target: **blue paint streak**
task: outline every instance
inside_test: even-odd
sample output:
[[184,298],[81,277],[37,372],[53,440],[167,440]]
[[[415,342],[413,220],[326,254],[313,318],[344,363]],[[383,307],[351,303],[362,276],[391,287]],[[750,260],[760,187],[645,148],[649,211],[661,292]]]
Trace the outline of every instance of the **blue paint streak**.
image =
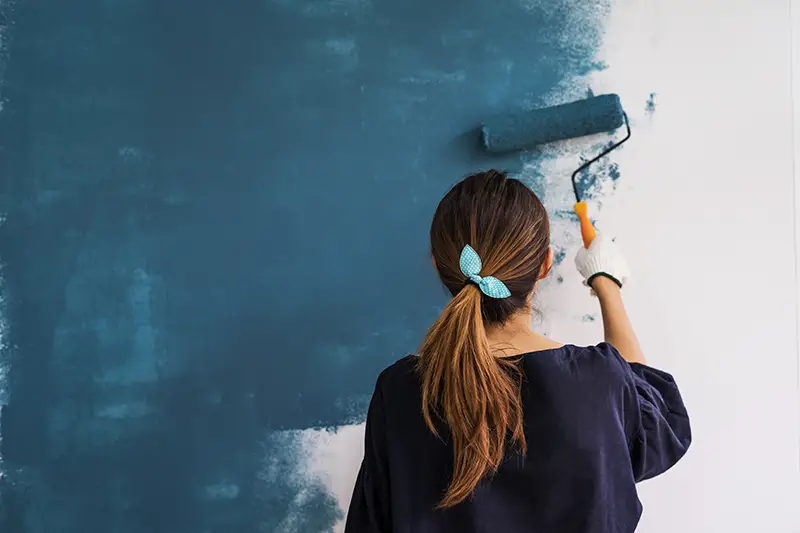
[[[538,106],[564,80],[599,67],[593,61],[597,44],[585,42],[586,29],[569,24],[568,2],[552,1],[549,10],[527,12],[514,0],[444,2],[265,0],[244,3],[195,0],[82,3],[80,10],[61,0],[20,2],[3,14],[14,21],[0,117],[0,212],[8,214],[0,232],[4,279],[15,297],[9,302],[10,345],[15,346],[9,404],[3,411],[3,452],[10,475],[0,485],[0,531],[63,531],[119,531],[123,533],[270,530],[285,516],[299,490],[311,490],[300,531],[327,531],[337,514],[332,501],[317,489],[259,477],[267,456],[294,467],[298,460],[279,447],[261,446],[266,436],[277,430],[337,425],[359,419],[379,369],[415,348],[444,298],[427,256],[427,229],[437,201],[461,175],[507,161],[479,156],[475,129],[484,118],[528,102]],[[224,498],[210,502],[203,496],[210,485]]]

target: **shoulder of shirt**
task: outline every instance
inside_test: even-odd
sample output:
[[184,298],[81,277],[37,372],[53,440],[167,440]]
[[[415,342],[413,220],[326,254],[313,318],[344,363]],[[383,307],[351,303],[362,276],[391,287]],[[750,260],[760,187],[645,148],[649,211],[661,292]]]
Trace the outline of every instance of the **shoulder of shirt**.
[[556,358],[571,360],[585,360],[595,361],[608,359],[615,363],[618,360],[622,360],[618,351],[610,344],[604,342],[596,345],[582,346],[570,344],[563,345],[559,348],[531,352],[523,355],[526,359],[531,358],[535,359],[541,357],[545,354],[551,354]]
[[385,368],[378,377],[377,382],[378,385],[394,382],[406,378],[410,375],[416,375],[417,361],[417,355],[408,355]]
[[596,345],[589,346],[584,349],[589,351],[598,356],[606,358],[612,360],[612,362],[624,361],[616,348],[610,344],[605,342],[602,342]]
[[598,359],[613,365],[626,364],[624,360],[616,348],[610,344],[605,342],[598,343],[600,344],[584,347],[577,348],[581,350],[586,356]]
[[[581,369],[595,373],[600,372],[612,378],[625,378],[630,371],[630,366],[624,360],[616,349],[610,344],[604,342],[596,345],[585,346],[567,345],[557,352],[555,361],[557,365],[572,369],[571,372]],[[536,359],[537,353],[531,353],[529,357]]]
[[632,372],[630,365],[624,359],[616,348],[608,343],[604,342],[597,345],[584,348],[585,354],[590,361],[589,366],[596,371],[602,371],[612,382],[619,383],[628,381]]

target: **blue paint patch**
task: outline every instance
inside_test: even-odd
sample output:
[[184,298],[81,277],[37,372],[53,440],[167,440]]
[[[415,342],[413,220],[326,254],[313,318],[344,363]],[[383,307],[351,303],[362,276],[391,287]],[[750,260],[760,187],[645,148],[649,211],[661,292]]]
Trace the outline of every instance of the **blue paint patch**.
[[570,209],[556,209],[551,214],[551,218],[559,220],[564,220],[574,222],[579,222],[578,218],[574,211]]
[[656,108],[656,103],[655,101],[656,93],[650,93],[650,94],[646,103],[645,110],[646,113],[651,115],[655,112]]
[[614,182],[618,181],[621,175],[619,169],[618,163],[611,163],[608,168],[608,175],[610,179]]
[[538,157],[534,157],[527,161],[522,171],[515,175],[516,179],[526,184],[540,199],[544,197],[547,185],[547,178],[542,170],[542,164],[545,160],[555,158],[551,155],[543,155]]
[[[581,200],[585,200],[591,198],[597,187],[598,179],[598,174],[593,167],[589,167],[579,174],[576,178],[576,182],[578,195]],[[601,163],[597,163],[594,165],[598,165]]]
[[604,61],[597,61],[592,64],[591,71],[594,72],[600,72],[605,70],[608,68],[608,64]]
[[257,525],[252,531],[277,531],[291,533],[331,531],[335,523],[343,517],[335,498],[330,495],[319,479],[304,471],[307,458],[301,455],[303,452],[301,431],[271,433],[262,445],[263,454],[261,458],[262,463],[256,472],[256,482],[253,488],[253,496],[259,499],[259,507],[253,510],[256,514],[254,518]]
[[[609,155],[594,163],[577,176],[576,181],[579,194],[582,200],[587,200],[599,198],[604,189],[605,183],[610,183],[613,191],[621,175],[618,164],[610,160],[614,153],[613,150]],[[590,159],[593,155],[611,147],[615,143],[615,139],[602,144],[596,144],[582,156],[581,164]],[[617,149],[624,149],[624,146]]]
[[[322,487],[262,476],[265,455],[278,461],[277,472],[292,472],[300,459],[276,443],[262,444],[264,432],[335,426],[359,419],[380,369],[415,349],[444,298],[426,253],[428,225],[438,200],[459,177],[476,170],[520,161],[482,156],[476,129],[486,116],[544,102],[567,80],[600,67],[593,61],[602,35],[599,19],[576,25],[570,0],[552,0],[546,9],[522,9],[518,0],[464,0],[456,10],[431,9],[431,2],[378,2],[366,0],[275,0],[244,2],[146,0],[90,3],[78,9],[60,0],[15,3],[0,18],[11,22],[0,118],[0,212],[8,218],[0,227],[4,281],[14,297],[8,305],[9,345],[19,347],[10,370],[8,405],[2,410],[4,466],[9,474],[0,481],[0,531],[23,531],[33,522],[43,531],[82,533],[86,531],[275,531],[290,514],[297,532],[327,531],[339,512]],[[542,194],[546,181],[534,172],[529,185]]]
[[553,261],[556,266],[562,263],[566,257],[566,250],[564,247],[556,246],[554,248],[555,252]]

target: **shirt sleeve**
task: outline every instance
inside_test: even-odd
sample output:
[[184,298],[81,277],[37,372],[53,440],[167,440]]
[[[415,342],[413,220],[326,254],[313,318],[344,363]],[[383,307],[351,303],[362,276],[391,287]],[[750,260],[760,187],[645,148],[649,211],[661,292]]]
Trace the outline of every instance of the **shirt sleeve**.
[[685,454],[691,444],[691,429],[688,415],[676,382],[670,374],[642,364],[634,363],[627,363],[611,345],[605,344],[603,348],[610,351],[621,367],[626,384],[624,398],[624,426],[628,438],[631,462],[636,482],[646,480],[662,474],[677,463]]
[[389,485],[389,472],[386,446],[385,421],[383,406],[383,399],[379,377],[368,411],[365,434],[365,448],[364,455],[356,481],[346,521],[345,533],[392,533]]

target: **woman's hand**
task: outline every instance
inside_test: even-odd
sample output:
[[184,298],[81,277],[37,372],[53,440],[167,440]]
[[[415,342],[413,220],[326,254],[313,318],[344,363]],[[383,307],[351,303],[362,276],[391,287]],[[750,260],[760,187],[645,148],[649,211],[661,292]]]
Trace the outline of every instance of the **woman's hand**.
[[615,347],[628,363],[645,363],[644,356],[623,303],[620,289],[630,274],[627,262],[611,239],[598,234],[588,249],[581,249],[576,256],[576,265],[586,284],[591,286],[593,293],[597,295],[600,302],[604,331],[605,341]]
[[593,288],[595,280],[601,277],[605,277],[615,282],[620,287],[624,286],[625,281],[631,276],[627,262],[612,239],[599,233],[589,247],[580,249],[576,256],[575,262],[579,273],[583,276],[585,284]]

